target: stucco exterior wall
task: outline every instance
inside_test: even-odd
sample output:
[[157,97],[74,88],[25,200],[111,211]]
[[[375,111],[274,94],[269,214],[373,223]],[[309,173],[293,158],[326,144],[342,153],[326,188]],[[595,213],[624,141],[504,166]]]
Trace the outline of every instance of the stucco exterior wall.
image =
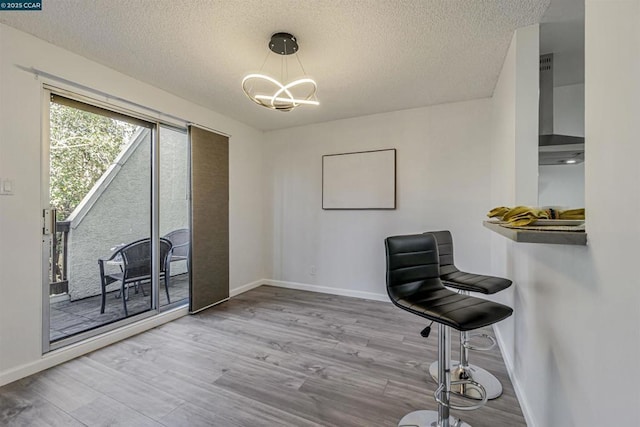
[[[109,184],[104,187],[91,207],[77,220],[72,221],[69,234],[68,265],[69,294],[72,301],[100,294],[100,282],[98,258],[109,256],[113,247],[150,236],[151,224],[151,147],[150,132],[146,129],[129,148],[132,152],[123,160]],[[160,137],[160,236],[178,228],[188,228],[187,133],[161,128]],[[175,262],[172,266],[172,274],[184,273],[186,267]]]

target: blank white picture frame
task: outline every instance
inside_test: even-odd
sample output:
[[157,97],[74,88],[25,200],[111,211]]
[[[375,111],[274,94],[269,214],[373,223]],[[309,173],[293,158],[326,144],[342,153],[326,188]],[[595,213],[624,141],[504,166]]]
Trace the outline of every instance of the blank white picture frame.
[[357,210],[396,209],[396,149],[391,149],[326,155],[322,156],[322,208],[326,210]]

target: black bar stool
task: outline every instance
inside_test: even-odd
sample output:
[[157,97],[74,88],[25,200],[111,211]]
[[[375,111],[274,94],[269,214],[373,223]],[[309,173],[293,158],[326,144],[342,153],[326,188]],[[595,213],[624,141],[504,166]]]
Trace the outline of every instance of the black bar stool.
[[[463,410],[471,410],[481,408],[486,403],[486,393],[481,385],[469,379],[451,381],[450,368],[450,328],[462,331],[469,331],[493,324],[510,316],[513,311],[510,307],[489,301],[460,294],[445,288],[440,279],[438,249],[435,237],[429,234],[411,235],[388,237],[385,241],[387,268],[386,276],[387,292],[392,302],[402,309],[437,323],[439,327],[438,337],[439,383],[434,395],[435,399],[438,404],[438,411],[419,410],[407,414],[400,420],[399,427],[470,427],[468,424],[450,417],[450,409]],[[474,389],[481,395],[481,402],[471,406],[455,406],[450,403],[451,387],[459,385]],[[424,337],[428,336],[430,325],[421,332]]]
[[[440,278],[445,286],[457,289],[460,294],[469,295],[471,291],[485,294],[494,294],[507,288],[513,283],[509,280],[504,278],[469,273],[461,271],[454,265],[453,239],[449,230],[424,233],[433,235],[438,245],[440,272]],[[497,343],[493,337],[485,334],[471,334],[467,331],[460,331],[460,361],[451,361],[455,367],[451,374],[454,380],[463,379],[470,379],[480,384],[485,388],[487,399],[494,399],[502,395],[502,384],[494,375],[484,369],[469,363],[469,350],[486,351],[493,349]],[[452,392],[474,399],[482,398],[475,389],[461,385],[453,387]],[[490,341],[490,345],[483,347],[475,347],[470,344],[470,339],[477,336],[482,337]],[[438,362],[434,362],[429,369],[431,376],[438,382]]]

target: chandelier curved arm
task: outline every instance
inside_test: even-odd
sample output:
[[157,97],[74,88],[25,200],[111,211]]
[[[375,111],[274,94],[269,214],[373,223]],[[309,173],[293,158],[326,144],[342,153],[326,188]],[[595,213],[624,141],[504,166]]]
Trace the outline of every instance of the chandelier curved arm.
[[[317,90],[317,84],[313,79],[309,78],[301,78],[285,85],[273,95],[273,99],[272,103],[277,99],[284,99],[278,96],[283,92],[287,93],[290,97],[290,101],[296,106],[299,104],[304,104],[319,105],[318,101],[309,101],[315,94]],[[308,96],[303,100],[298,100],[291,96],[289,89],[299,85],[305,84],[306,83],[312,84],[313,88]]]
[[[302,78],[284,85],[279,82],[275,79],[269,76],[262,74],[255,73],[245,76],[242,82],[243,90],[248,97],[255,102],[270,109],[289,111],[302,104],[311,105],[319,105],[319,102],[310,99],[316,94],[317,86],[314,80],[309,78]],[[248,82],[254,79],[263,80],[274,85],[277,89],[273,95],[259,94],[254,94],[248,86]],[[290,89],[304,84],[309,84],[313,87],[305,99],[296,99]]]

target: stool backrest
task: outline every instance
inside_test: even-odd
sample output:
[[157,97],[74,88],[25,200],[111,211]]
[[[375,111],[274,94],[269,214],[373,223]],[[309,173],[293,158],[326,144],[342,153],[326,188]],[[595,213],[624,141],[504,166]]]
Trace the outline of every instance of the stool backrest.
[[436,240],[439,254],[440,274],[441,275],[453,273],[459,271],[454,264],[454,256],[452,234],[447,230],[439,231],[427,232],[424,234],[430,234],[434,236]]
[[439,278],[438,250],[435,237],[429,234],[410,235],[396,236],[385,238],[387,269],[386,277],[387,291],[391,300],[395,302],[407,295],[415,294],[416,292],[433,291],[439,290],[444,288]]

